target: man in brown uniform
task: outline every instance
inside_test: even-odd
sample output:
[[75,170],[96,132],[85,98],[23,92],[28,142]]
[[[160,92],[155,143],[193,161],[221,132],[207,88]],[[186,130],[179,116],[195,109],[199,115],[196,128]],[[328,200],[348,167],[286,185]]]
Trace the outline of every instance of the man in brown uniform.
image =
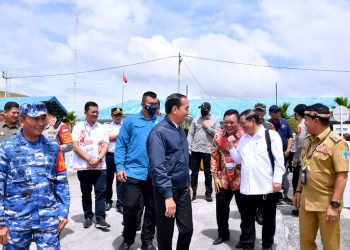
[[336,133],[330,130],[329,125],[330,112],[327,106],[318,103],[307,107],[305,110],[305,125],[309,134],[305,141],[304,152],[302,158],[302,167],[298,187],[293,201],[295,206],[299,207],[300,239],[300,246],[301,250],[317,249],[315,242],[318,229],[319,227],[322,242],[324,250],[335,250],[340,249],[340,214],[342,206],[342,199],[347,179],[349,167],[349,149],[347,143]]
[[5,118],[4,121],[0,122],[0,142],[1,142],[14,135],[19,131],[20,127],[19,120],[18,122],[19,116],[19,104],[15,102],[7,102],[4,107],[4,114]]

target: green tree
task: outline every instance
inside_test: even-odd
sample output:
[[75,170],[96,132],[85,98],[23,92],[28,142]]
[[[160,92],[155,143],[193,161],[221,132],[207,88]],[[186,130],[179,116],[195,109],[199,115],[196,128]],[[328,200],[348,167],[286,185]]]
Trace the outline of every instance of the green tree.
[[280,113],[282,118],[287,119],[290,117],[287,113],[287,111],[290,105],[290,103],[282,103],[280,106]]
[[336,97],[334,100],[334,102],[338,105],[333,105],[332,108],[333,110],[336,106],[340,105],[338,106],[344,106],[348,108],[350,108],[350,104],[347,97]]
[[75,125],[77,117],[74,111],[70,111],[72,112],[68,112],[66,116],[63,119],[64,122],[69,125],[72,130],[73,125],[74,126]]

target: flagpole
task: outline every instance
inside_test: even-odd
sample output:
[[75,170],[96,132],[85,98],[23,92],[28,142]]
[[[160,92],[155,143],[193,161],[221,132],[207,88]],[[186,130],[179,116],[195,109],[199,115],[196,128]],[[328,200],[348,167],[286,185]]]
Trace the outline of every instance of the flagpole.
[[125,85],[123,81],[122,86],[122,108],[123,110],[124,98],[124,89]]

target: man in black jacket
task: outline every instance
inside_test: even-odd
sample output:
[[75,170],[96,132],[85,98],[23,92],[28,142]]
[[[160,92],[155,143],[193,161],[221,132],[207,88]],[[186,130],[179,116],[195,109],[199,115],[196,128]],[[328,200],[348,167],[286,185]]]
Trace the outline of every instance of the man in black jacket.
[[176,93],[167,97],[165,105],[166,116],[151,132],[147,140],[147,149],[149,160],[149,170],[153,181],[157,232],[158,250],[165,250],[172,249],[172,240],[174,228],[174,218],[176,218],[179,234],[177,244],[177,249],[185,250],[189,249],[193,231],[191,199],[191,192],[189,174],[189,164],[188,145],[185,133],[181,126],[188,114],[189,105],[186,96]]

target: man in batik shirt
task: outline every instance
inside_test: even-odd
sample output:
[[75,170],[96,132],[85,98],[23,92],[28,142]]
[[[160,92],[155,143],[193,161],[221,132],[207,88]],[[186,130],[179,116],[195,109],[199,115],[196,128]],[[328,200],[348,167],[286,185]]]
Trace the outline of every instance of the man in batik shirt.
[[[211,155],[211,171],[214,177],[214,181],[216,194],[216,216],[218,228],[218,238],[214,240],[213,244],[216,245],[228,240],[230,236],[229,226],[228,223],[231,200],[234,194],[239,212],[240,210],[240,165],[235,163],[230,156],[229,149],[229,141],[231,137],[235,137],[234,144],[238,144],[240,138],[244,132],[239,127],[239,114],[236,110],[230,109],[225,112],[224,117],[224,128],[218,131],[215,135],[213,141],[213,145]],[[240,242],[236,243],[239,247]]]

